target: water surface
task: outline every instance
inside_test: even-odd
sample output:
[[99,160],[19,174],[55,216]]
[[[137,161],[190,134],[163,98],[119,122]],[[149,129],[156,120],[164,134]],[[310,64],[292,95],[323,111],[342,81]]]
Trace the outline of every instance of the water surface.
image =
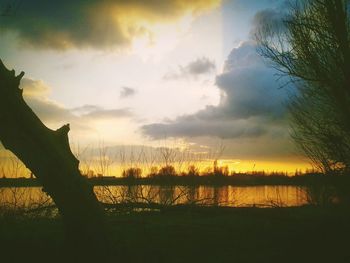
[[[266,207],[276,207],[299,206],[307,204],[320,202],[321,199],[327,198],[325,192],[319,189],[316,191],[306,187],[290,186],[222,186],[218,187],[214,186],[163,186],[141,185],[134,185],[132,186],[96,186],[94,190],[99,200],[106,203],[134,202],[157,203],[168,205],[177,204],[189,204],[212,205],[238,207],[247,207],[251,206]],[[22,208],[39,207],[45,205],[50,204],[51,200],[41,189],[41,187],[7,187],[5,188],[0,188],[0,207],[17,208]]]

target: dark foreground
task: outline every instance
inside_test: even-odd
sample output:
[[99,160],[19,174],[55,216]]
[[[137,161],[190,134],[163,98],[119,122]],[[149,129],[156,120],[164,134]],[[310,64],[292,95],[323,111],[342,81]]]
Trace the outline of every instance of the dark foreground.
[[[350,262],[350,212],[348,208],[332,207],[327,208],[315,207],[303,207],[299,208],[271,208],[267,209],[249,208],[206,208],[193,211],[137,212],[126,214],[113,214],[109,215],[110,227],[110,236],[113,244],[112,255],[108,256],[107,262],[218,262],[323,262]],[[64,252],[65,244],[62,229],[62,223],[60,219],[1,216],[0,221],[0,262],[69,262],[70,255]],[[94,248],[94,243],[85,249],[90,250]]]

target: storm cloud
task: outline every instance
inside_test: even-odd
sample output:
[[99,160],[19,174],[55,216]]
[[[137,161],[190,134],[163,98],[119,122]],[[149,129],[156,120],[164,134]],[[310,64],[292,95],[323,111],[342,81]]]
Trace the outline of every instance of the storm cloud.
[[0,26],[0,31],[10,31],[16,33],[19,38],[23,43],[32,47],[64,50],[70,48],[107,48],[124,47],[129,46],[134,38],[140,36],[147,36],[152,42],[152,33],[151,26],[159,22],[165,23],[172,22],[181,17],[189,13],[195,14],[218,5],[219,0],[196,0],[192,1],[178,0],[171,0],[167,1],[159,0],[148,1],[140,0],[133,0],[129,1],[119,0],[77,0],[73,1],[69,0],[52,1],[40,0],[33,0],[29,1],[23,1],[14,15],[4,16],[0,17],[1,21]]
[[278,31],[282,32],[282,31],[286,30],[284,22],[288,17],[288,14],[285,12],[280,8],[278,9],[265,9],[260,11],[256,13],[253,19],[252,25],[252,29],[250,33],[252,37],[262,31],[264,32],[267,28],[270,30],[274,31]]
[[267,67],[262,59],[256,52],[257,47],[254,41],[248,41],[243,43],[238,47],[233,49],[226,62],[223,73],[216,77],[216,83],[222,95],[219,105],[215,106],[208,106],[204,109],[194,114],[181,116],[175,119],[159,123],[153,123],[142,127],[142,132],[153,139],[159,139],[165,136],[172,137],[201,137],[205,136],[222,138],[223,139],[254,138],[262,136],[279,137],[284,137],[288,132],[286,121],[286,108],[284,103],[288,96],[286,90],[280,90],[275,75],[275,70]]

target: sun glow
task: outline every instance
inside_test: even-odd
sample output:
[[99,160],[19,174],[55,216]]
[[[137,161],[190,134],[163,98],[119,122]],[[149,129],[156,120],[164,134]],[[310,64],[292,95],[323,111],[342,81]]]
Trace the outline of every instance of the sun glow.
[[193,22],[193,17],[189,14],[187,14],[178,21],[172,23],[162,24],[153,24],[144,22],[139,26],[142,28],[146,28],[145,32],[136,38],[131,45],[131,53],[135,54],[139,56],[145,61],[149,60],[157,62],[161,60],[164,56],[175,48],[181,40],[184,35],[189,31],[192,20]]

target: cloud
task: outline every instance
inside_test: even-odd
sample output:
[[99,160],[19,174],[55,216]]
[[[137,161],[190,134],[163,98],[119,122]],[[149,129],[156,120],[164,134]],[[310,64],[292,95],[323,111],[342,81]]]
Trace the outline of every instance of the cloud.
[[199,115],[205,113],[205,111],[197,113],[198,115],[192,115],[182,116],[173,121],[165,123],[156,123],[143,126],[143,131],[148,135],[154,139],[161,139],[169,137],[202,137],[200,136],[218,137],[224,139],[230,139],[240,137],[253,137],[262,135],[265,131],[264,128],[246,120],[238,120],[234,122],[230,121],[226,121],[221,118],[220,119],[210,118],[213,116],[207,115],[205,119],[199,116]]
[[216,67],[215,63],[208,58],[204,57],[200,57],[202,58],[197,58],[197,59],[188,63],[187,65],[183,66],[179,66],[177,71],[172,71],[165,74],[164,79],[176,79],[197,76],[205,74],[214,72],[216,68]]
[[183,70],[187,73],[193,75],[198,75],[208,73],[214,70],[216,67],[214,62],[205,57],[201,57],[203,58],[199,58],[194,61],[190,62]]
[[20,8],[17,11],[15,17],[1,17],[0,31],[9,31],[16,32],[21,41],[25,44],[37,48],[59,49],[62,50],[70,48],[105,48],[124,47],[129,46],[133,39],[139,36],[145,36],[150,38],[150,42],[152,42],[152,25],[159,23],[164,23],[173,22],[187,14],[196,14],[219,5],[220,0],[195,0],[191,1],[181,0],[154,0],[150,1],[138,0],[125,1],[123,0],[77,0],[73,1],[69,0],[52,1],[38,0],[33,0],[29,1],[22,1]]
[[100,107],[96,105],[85,104],[85,105],[79,107],[73,108],[71,110],[74,114],[79,115],[85,115],[95,111],[101,110],[101,107]]
[[252,26],[252,30],[251,28],[250,35],[253,37],[261,32],[265,32],[266,34],[266,29],[273,32],[282,32],[286,30],[285,24],[284,21],[288,18],[288,14],[282,8],[286,6],[282,5],[277,9],[265,9],[260,11],[256,13],[253,19]]
[[45,84],[42,80],[36,80],[28,78],[24,78],[21,82],[20,88],[24,89],[23,90],[23,95],[26,101],[36,114],[45,122],[50,123],[57,122],[61,122],[62,120],[71,121],[74,119],[74,115],[70,110],[59,104],[53,101],[48,99],[47,96],[50,92],[50,87]]
[[132,88],[128,87],[122,87],[122,89],[120,93],[120,98],[127,98],[135,95],[136,94],[136,90]]
[[280,90],[275,76],[276,70],[266,67],[261,57],[256,52],[257,46],[252,42],[244,42],[239,48],[233,49],[226,62],[225,71],[221,75],[217,76],[216,83],[224,95],[221,100],[220,108],[228,115],[236,119],[263,116],[276,119],[283,117],[286,112],[283,102],[286,98],[286,93],[282,90]]
[[82,116],[82,117],[92,119],[99,119],[97,120],[106,119],[113,119],[117,118],[118,119],[122,118],[126,118],[134,116],[134,114],[128,109],[122,108],[124,109],[111,109],[109,110],[103,109],[102,108],[98,110],[95,110],[87,114],[83,115]]
[[85,105],[74,108],[68,108],[52,100],[48,99],[47,95],[50,93],[50,87],[45,84],[42,80],[35,80],[27,78],[24,78],[21,83],[21,87],[23,90],[23,95],[29,105],[38,115],[44,122],[51,123],[71,122],[76,123],[84,121],[86,123],[87,121],[107,119],[116,119],[133,117],[133,114],[130,109],[126,108],[116,109],[105,109],[96,105]]
[[116,120],[127,118],[132,118],[134,115],[131,110],[127,108],[113,109],[105,109],[96,105],[85,105],[74,108],[68,108],[52,100],[48,99],[47,95],[50,91],[50,89],[43,81],[26,78],[22,80],[20,88],[21,87],[23,90],[24,97],[27,103],[43,122],[51,128],[55,129],[59,128],[62,124],[70,123],[73,131],[86,133],[88,131],[93,131],[96,127],[96,121],[107,120],[112,122]]
[[87,119],[101,119],[122,118],[133,117],[134,115],[131,111],[131,110],[127,108],[115,109],[105,109],[99,106],[95,105],[82,105],[84,106],[74,108],[69,111],[73,113],[77,116]]
[[38,97],[25,97],[24,98],[33,111],[36,113],[43,122],[51,126],[56,125],[61,125],[68,122],[73,122],[77,119],[75,115],[68,109],[61,105],[53,101],[47,99],[43,99]]
[[47,96],[50,90],[50,89],[43,81],[39,80],[35,80],[27,78],[23,78],[21,82],[21,87],[23,90],[23,95],[27,97],[42,97]]
[[288,96],[286,91],[280,89],[274,75],[275,71],[273,69],[266,67],[262,59],[256,52],[257,45],[252,41],[248,41],[241,44],[238,48],[234,48],[228,57],[224,68],[224,72],[216,77],[216,83],[222,94],[220,102],[218,106],[208,106],[204,109],[194,114],[181,116],[173,120],[169,120],[161,123],[152,123],[141,127],[142,132],[153,139],[158,139],[166,137],[183,137],[188,138],[209,136],[228,139],[256,138],[261,136],[274,137],[284,137],[288,134],[286,122],[286,110],[284,106],[284,102]]
[[181,138],[188,142],[213,147],[217,144],[218,140],[223,140],[226,147],[225,155],[231,158],[265,158],[269,157],[278,158],[294,155],[296,151],[291,141],[289,134],[288,115],[285,105],[293,89],[287,86],[282,90],[276,79],[276,71],[266,66],[265,62],[257,53],[257,44],[253,41],[247,41],[232,50],[225,63],[223,72],[216,77],[216,84],[222,94],[218,105],[208,105],[204,109],[192,114],[183,115],[171,120],[167,119],[162,122],[148,124],[141,126],[141,132],[151,139],[156,140],[167,138]]

